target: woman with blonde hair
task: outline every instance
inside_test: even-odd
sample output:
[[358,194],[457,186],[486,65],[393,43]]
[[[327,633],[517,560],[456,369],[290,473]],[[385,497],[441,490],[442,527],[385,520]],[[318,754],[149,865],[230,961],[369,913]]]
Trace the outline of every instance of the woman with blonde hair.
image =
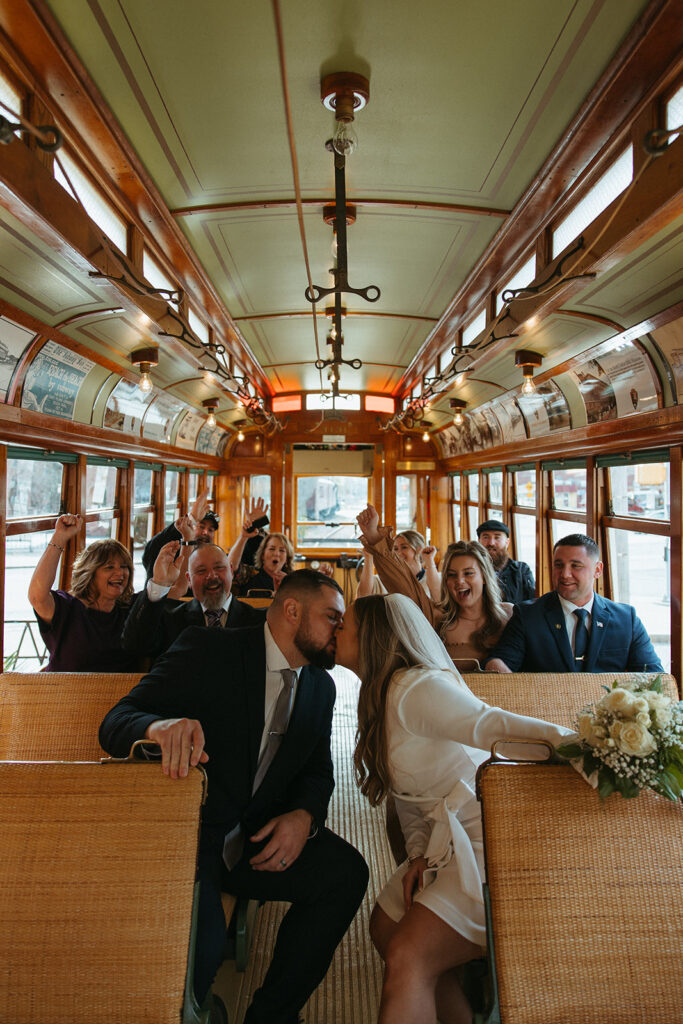
[[265,590],[275,593],[284,577],[292,571],[292,565],[294,557],[294,548],[289,538],[284,533],[269,533],[262,541],[256,552],[254,559],[255,572],[251,575],[241,584],[240,593],[246,596],[253,590]]
[[89,671],[124,672],[133,671],[138,667],[138,656],[121,648],[121,633],[132,602],[133,563],[129,551],[116,540],[104,539],[93,542],[78,555],[73,566],[70,592],[52,589],[60,559],[70,539],[76,536],[81,526],[81,516],[66,514],[58,518],[53,536],[37,565],[29,585],[28,598],[36,614],[41,634],[51,656],[44,671],[84,672]]
[[[434,560],[436,549],[432,546],[426,544],[425,539],[418,531],[410,529],[397,533],[393,545],[393,551],[408,567],[427,595],[436,602],[440,599],[441,583],[441,575],[437,569]],[[374,593],[387,593],[379,577],[373,574],[373,557],[366,552],[356,593],[356,597],[369,596]]]
[[413,599],[439,635],[452,659],[463,667],[473,668],[486,657],[495,645],[512,613],[513,605],[502,602],[500,590],[493,565],[486,549],[476,541],[460,541],[448,546],[441,564],[441,593],[438,602],[429,598],[393,551],[389,528],[380,528],[377,511],[370,504],[357,518],[361,530],[363,545],[373,557],[379,575],[388,592],[402,593]]
[[408,855],[380,893],[370,923],[371,937],[386,965],[378,1024],[435,1024],[464,1024],[472,1020],[472,1011],[452,969],[483,954],[486,940],[482,882],[484,872],[481,812],[475,796],[475,772],[495,740],[515,737],[560,743],[569,730],[488,706],[471,693],[454,667],[446,649],[413,601],[401,594],[361,598],[350,606],[336,635],[336,661],[361,677],[354,767],[359,787],[374,807],[393,793]]

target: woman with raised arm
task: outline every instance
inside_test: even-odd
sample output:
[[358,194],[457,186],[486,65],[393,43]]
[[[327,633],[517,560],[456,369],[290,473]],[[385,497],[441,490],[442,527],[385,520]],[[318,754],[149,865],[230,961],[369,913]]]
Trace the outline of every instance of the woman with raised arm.
[[483,955],[486,942],[482,881],[484,874],[481,812],[475,796],[475,773],[495,740],[510,738],[561,742],[569,730],[541,721],[489,707],[471,693],[454,667],[445,648],[413,601],[399,594],[361,598],[348,608],[336,636],[336,660],[360,676],[357,741],[354,756],[355,773],[362,792],[374,806],[393,792],[408,854],[380,894],[370,922],[371,937],[386,965],[378,1024],[435,1024],[470,1024],[473,1015],[452,968]]
[[357,518],[364,547],[373,557],[378,574],[389,593],[403,593],[414,601],[438,633],[452,659],[462,668],[473,667],[490,654],[512,613],[513,605],[502,602],[500,590],[490,556],[477,541],[462,541],[449,545],[442,560],[440,600],[436,601],[429,597],[394,551],[389,527],[380,527],[376,509],[370,504]]
[[[403,561],[431,599],[438,602],[440,600],[441,578],[434,561],[436,551],[434,547],[426,545],[425,540],[420,533],[414,530],[406,530],[396,535],[393,546],[393,552]],[[373,560],[369,552],[366,556],[356,592],[356,597],[369,596],[375,593],[387,592],[379,578],[373,575]]]
[[247,596],[254,590],[276,592],[282,579],[291,571],[294,557],[294,550],[291,542],[287,536],[281,533],[269,533],[262,541],[256,553],[254,561],[255,567],[255,572],[247,577],[240,587],[240,596]]
[[[73,565],[70,591],[52,590],[60,560],[70,540],[78,534],[82,520],[79,515],[65,514],[58,518],[53,536],[37,565],[29,585],[28,596],[37,618],[41,634],[50,655],[45,671],[76,672],[133,672],[139,668],[139,655],[134,651],[122,649],[121,634],[133,600],[133,564],[129,551],[114,539],[97,540],[80,552]],[[178,542],[171,542],[161,549],[158,559],[173,558],[179,547]],[[186,587],[183,579],[176,590],[172,580],[169,597],[177,597]]]

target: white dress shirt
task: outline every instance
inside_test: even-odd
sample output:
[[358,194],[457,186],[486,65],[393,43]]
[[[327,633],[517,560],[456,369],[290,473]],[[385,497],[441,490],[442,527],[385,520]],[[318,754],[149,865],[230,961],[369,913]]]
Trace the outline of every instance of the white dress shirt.
[[579,606],[570,602],[558,595],[565,619],[565,625],[572,653],[575,652],[574,640],[577,623],[577,617],[573,614],[576,609],[582,609],[588,612],[585,622],[589,637],[590,636],[592,617],[592,609],[594,601],[594,592],[587,604]]
[[[281,670],[291,668],[287,660],[275,641],[266,621],[264,628],[266,663],[265,707],[264,712],[264,726],[259,753],[259,760],[264,751],[269,731],[278,697],[284,685]],[[301,667],[294,669],[297,678],[293,688],[293,701],[295,698],[301,671]]]

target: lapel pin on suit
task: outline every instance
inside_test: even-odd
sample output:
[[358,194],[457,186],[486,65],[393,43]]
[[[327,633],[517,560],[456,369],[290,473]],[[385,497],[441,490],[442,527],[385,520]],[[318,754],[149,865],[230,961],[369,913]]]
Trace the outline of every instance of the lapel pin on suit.
[[562,628],[562,625],[559,623],[555,623],[555,628],[559,630],[560,629]]
[[603,628],[603,622],[597,620],[596,625],[599,628]]

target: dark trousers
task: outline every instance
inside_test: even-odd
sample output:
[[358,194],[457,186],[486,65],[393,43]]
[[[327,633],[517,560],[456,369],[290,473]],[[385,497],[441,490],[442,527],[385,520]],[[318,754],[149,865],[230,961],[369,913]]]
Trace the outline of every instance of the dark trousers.
[[283,872],[254,871],[247,861],[256,851],[252,846],[232,871],[227,870],[222,860],[223,835],[206,828],[202,832],[198,871],[200,891],[194,982],[195,993],[200,1003],[204,998],[222,961],[226,932],[220,892],[226,891],[240,897],[272,901],[286,901],[292,904],[280,926],[270,966],[261,988],[256,991],[245,1019],[246,1024],[285,1024],[294,1019],[325,975],[337,946],[352,921],[365,893],[368,880],[368,868],[358,851],[326,828],[306,843],[298,859]]

